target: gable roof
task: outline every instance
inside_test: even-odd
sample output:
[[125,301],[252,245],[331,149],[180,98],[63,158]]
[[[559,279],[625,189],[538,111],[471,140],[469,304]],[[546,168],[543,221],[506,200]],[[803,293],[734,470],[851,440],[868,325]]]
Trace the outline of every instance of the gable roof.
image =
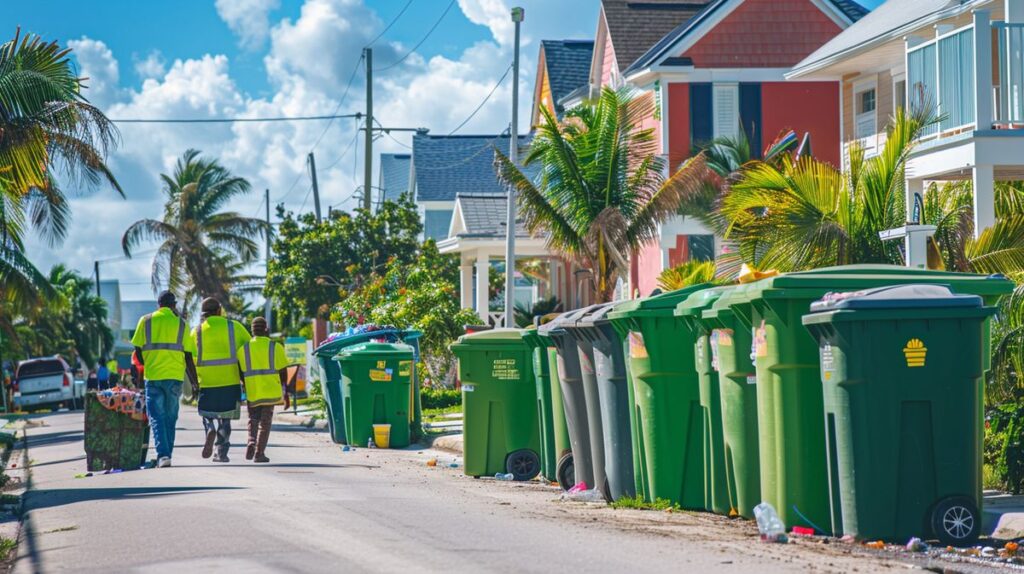
[[667,34],[681,24],[688,21],[717,0],[602,0],[602,10],[607,28],[612,41],[616,61],[619,70],[625,70]]
[[[730,0],[712,0],[701,10],[685,21],[680,23],[676,27],[661,38],[626,68],[622,75],[627,76],[636,71],[649,67],[663,58],[673,56],[670,52],[672,48],[696,32],[699,27],[727,4]],[[870,12],[854,0],[825,0],[851,22],[856,22]],[[685,58],[679,58],[672,65],[693,65]]]
[[394,199],[403,193],[409,191],[409,182],[411,158],[411,154],[381,153],[380,158],[380,170],[379,185],[381,189],[381,200]]
[[562,108],[559,102],[576,90],[588,84],[590,68],[594,45],[594,40],[543,40],[542,47],[549,85],[551,90],[551,97],[557,111],[561,114]]
[[794,77],[827,66],[839,58],[856,53],[866,51],[882,43],[900,38],[908,31],[942,19],[954,13],[968,10],[970,5],[975,5],[980,2],[967,0],[888,0],[832,39],[795,66],[793,70],[787,77]]
[[[413,138],[413,169],[415,180],[415,201],[455,201],[457,194],[503,194],[507,191],[498,181],[494,166],[494,148],[508,154],[510,137],[506,135],[469,135],[439,136],[417,133]],[[519,137],[520,148],[527,147],[533,136],[524,135]],[[533,169],[523,171],[529,176],[537,171]]]
[[[504,194],[459,194],[456,198],[455,214],[453,218],[452,228],[458,237],[505,238],[507,225],[507,202],[508,196]],[[516,221],[516,237],[530,237],[521,218]]]

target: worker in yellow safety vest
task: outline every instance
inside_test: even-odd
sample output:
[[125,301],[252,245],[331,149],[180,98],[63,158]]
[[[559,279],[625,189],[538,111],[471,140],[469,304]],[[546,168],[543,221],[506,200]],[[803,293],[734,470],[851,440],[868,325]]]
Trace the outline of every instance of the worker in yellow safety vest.
[[175,294],[165,290],[158,297],[158,311],[141,317],[131,340],[140,363],[144,366],[146,407],[157,457],[156,467],[170,467],[175,438],[175,430],[179,409],[179,401],[187,371],[194,376],[195,370],[193,358],[197,351],[195,343],[184,322],[177,314]]
[[203,419],[206,436],[202,454],[203,458],[211,458],[215,462],[229,463],[228,452],[230,447],[231,421],[240,419],[240,406],[243,399],[237,352],[251,339],[249,333],[241,323],[223,316],[223,309],[219,301],[213,298],[205,298],[201,305],[201,324],[193,330],[197,348],[196,365],[198,380],[198,410]]
[[287,362],[283,344],[270,340],[267,322],[263,317],[256,317],[251,323],[253,339],[243,346],[239,357],[249,417],[248,424],[248,442],[245,459],[261,463],[271,462],[265,453],[271,429],[274,407],[283,403],[287,406],[288,399],[286,390],[287,384],[286,366]]

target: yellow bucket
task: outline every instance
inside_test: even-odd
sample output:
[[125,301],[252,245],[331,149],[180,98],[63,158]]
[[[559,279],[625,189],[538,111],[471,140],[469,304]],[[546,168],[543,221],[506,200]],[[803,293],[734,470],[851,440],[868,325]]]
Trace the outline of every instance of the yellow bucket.
[[373,427],[375,445],[379,448],[389,448],[390,442],[390,438],[391,424],[374,424]]

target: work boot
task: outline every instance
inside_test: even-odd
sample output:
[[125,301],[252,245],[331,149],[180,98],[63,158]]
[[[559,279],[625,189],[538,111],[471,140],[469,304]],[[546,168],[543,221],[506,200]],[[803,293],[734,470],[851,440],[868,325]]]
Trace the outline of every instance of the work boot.
[[210,429],[206,434],[205,442],[201,454],[202,458],[210,458],[213,453],[214,444],[217,437],[217,433],[214,429]]
[[253,460],[256,453],[257,447],[255,443],[248,443],[245,456],[246,460]]
[[222,463],[226,463],[230,462],[230,460],[226,453],[222,454],[218,453],[213,456],[211,460],[214,462]]
[[255,455],[254,463],[269,463],[270,459],[267,457],[261,452],[260,452]]

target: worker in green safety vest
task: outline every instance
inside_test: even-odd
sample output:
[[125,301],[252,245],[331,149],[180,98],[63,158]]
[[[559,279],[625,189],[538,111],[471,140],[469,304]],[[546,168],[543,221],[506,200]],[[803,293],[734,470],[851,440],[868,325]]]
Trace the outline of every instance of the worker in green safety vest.
[[261,463],[271,462],[265,453],[271,429],[274,407],[283,403],[287,406],[288,399],[286,391],[287,382],[286,367],[287,361],[283,344],[270,340],[267,322],[263,317],[256,317],[251,323],[253,338],[242,347],[239,358],[249,417],[248,424],[248,442],[245,459]]
[[239,419],[242,396],[241,380],[238,361],[238,352],[250,339],[249,333],[241,323],[223,316],[223,309],[219,301],[213,298],[205,298],[201,305],[201,323],[193,331],[197,349],[196,364],[198,379],[198,410],[203,419],[206,435],[202,453],[203,458],[212,458],[213,462],[229,463],[228,452],[230,447],[231,421]]
[[193,358],[196,353],[196,345],[183,320],[176,309],[176,297],[172,291],[163,291],[158,298],[158,311],[141,317],[131,340],[140,363],[144,366],[146,407],[157,457],[156,467],[170,467],[175,437],[175,430],[179,409],[179,401],[187,372],[194,375],[195,369]]

